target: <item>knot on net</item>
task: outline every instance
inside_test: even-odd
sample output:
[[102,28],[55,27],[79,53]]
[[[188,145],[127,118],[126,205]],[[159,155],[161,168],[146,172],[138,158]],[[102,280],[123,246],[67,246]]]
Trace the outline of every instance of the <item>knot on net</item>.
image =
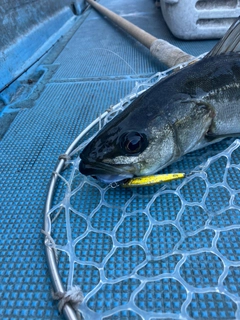
[[77,312],[78,312],[78,308],[79,306],[82,302],[84,298],[83,292],[79,286],[73,286],[72,288],[65,292],[52,292],[53,299],[55,300],[59,300],[58,305],[59,314],[60,313],[62,313],[64,307],[67,303]]
[[71,160],[71,156],[67,154],[62,154],[60,155],[59,155],[58,159],[60,160],[64,160],[66,162]]

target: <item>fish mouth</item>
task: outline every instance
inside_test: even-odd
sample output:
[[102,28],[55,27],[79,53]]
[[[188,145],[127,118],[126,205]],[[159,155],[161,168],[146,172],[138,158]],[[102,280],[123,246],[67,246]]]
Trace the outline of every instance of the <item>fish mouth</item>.
[[133,167],[128,165],[117,165],[113,166],[105,163],[99,162],[94,162],[92,163],[81,160],[79,166],[79,171],[83,174],[85,175],[89,175],[97,178],[97,179],[106,183],[110,183],[123,181],[123,180],[132,178],[135,175],[130,171],[133,171]]

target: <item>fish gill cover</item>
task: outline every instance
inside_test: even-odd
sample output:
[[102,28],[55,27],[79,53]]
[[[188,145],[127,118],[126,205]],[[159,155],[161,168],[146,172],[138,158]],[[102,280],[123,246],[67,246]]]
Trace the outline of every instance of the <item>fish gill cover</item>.
[[132,93],[94,122],[75,144],[74,149],[65,159],[68,166],[63,171],[56,173],[57,179],[51,207],[46,213],[47,224],[45,230],[52,237],[45,240],[46,245],[54,249],[57,254],[57,264],[62,283],[66,291],[80,285],[84,298],[78,309],[84,319],[225,319],[240,319],[240,283],[239,279],[240,269],[240,187],[239,179],[240,161],[240,140],[225,140],[212,146],[189,154],[179,161],[164,170],[164,172],[192,172],[182,181],[174,181],[165,185],[129,189],[113,188],[79,173],[79,153],[99,128],[127,106],[140,93],[170,72],[160,73],[141,84],[137,83]]

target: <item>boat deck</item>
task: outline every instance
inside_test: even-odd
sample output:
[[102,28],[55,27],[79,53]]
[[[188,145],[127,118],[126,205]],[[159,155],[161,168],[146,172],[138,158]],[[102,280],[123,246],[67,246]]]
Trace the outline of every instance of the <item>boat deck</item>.
[[[1,320],[28,319],[48,319],[55,320],[62,319],[57,310],[57,302],[51,298],[51,282],[46,261],[43,235],[44,207],[50,179],[58,160],[58,156],[63,153],[82,130],[108,108],[116,103],[133,89],[135,83],[148,78],[156,72],[163,71],[166,67],[152,57],[147,49],[95,11],[89,7],[82,15],[76,17],[72,26],[60,39],[22,78],[23,90],[14,101],[8,103],[8,114],[12,114],[11,107],[18,110],[16,116],[3,135],[0,144],[0,179],[1,183],[0,194],[1,228],[0,249],[0,316]],[[197,56],[211,49],[217,41],[182,41],[173,37],[164,22],[160,11],[151,0],[130,1],[126,0],[101,0],[102,4],[158,38],[164,39],[193,55]],[[221,319],[233,319],[235,308],[227,309],[230,302],[226,300],[223,310],[219,301],[219,313],[209,315],[207,311],[211,303],[215,304],[218,298],[209,293],[208,297],[201,295],[190,316],[195,319]],[[165,310],[172,311],[172,318],[177,318],[179,310],[177,300],[182,301],[181,292],[175,295],[174,290]],[[82,290],[87,290],[98,281],[98,274],[93,272],[89,275],[87,270],[82,276]],[[143,304],[146,310],[152,310],[151,297],[159,294],[157,285],[147,292]],[[200,278],[207,277],[201,270],[201,260],[193,260],[189,264],[190,279],[196,269]],[[91,305],[100,311],[105,301],[98,295],[98,300]],[[103,254],[96,245],[89,254],[96,256]],[[235,286],[239,286],[232,271],[231,280]],[[140,315],[132,314],[130,319],[140,319]],[[128,318],[125,313],[119,319]],[[240,241],[237,237],[235,245]],[[117,298],[108,296],[110,300]],[[116,195],[114,202],[119,200]],[[125,290],[123,285],[119,290]],[[199,243],[205,239],[198,239]],[[210,267],[208,272],[215,268]],[[226,250],[231,250],[226,245]],[[87,206],[87,200],[83,206]],[[159,306],[154,310],[160,310]]]

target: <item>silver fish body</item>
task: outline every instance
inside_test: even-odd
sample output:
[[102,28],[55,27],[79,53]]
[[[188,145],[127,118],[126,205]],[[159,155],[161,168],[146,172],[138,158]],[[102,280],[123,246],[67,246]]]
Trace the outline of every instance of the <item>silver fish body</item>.
[[240,131],[240,57],[237,40],[233,49],[228,47],[232,37],[240,34],[239,18],[218,45],[202,60],[190,65],[160,81],[141,95],[126,109],[105,126],[98,134],[85,148],[81,154],[80,170],[83,174],[95,176],[101,180],[108,182],[118,181],[135,176],[139,176],[153,174],[175,161],[185,154],[219,140],[227,136],[237,135]]

